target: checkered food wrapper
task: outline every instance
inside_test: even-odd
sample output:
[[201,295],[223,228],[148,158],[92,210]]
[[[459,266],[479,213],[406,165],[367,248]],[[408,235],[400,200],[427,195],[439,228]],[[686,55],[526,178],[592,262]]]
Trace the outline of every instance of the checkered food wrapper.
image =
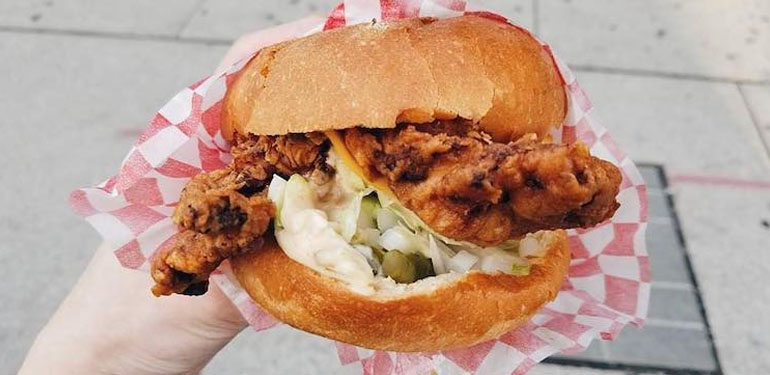
[[[592,153],[621,167],[623,179],[619,196],[620,208],[611,220],[592,229],[568,231],[572,257],[568,277],[554,301],[548,304],[526,324],[496,339],[467,348],[436,353],[400,353],[368,350],[329,340],[329,345],[335,345],[339,358],[339,368],[322,370],[327,373],[398,374],[523,374],[535,364],[556,352],[571,353],[584,350],[594,338],[613,339],[627,323],[641,325],[647,313],[650,289],[649,269],[644,237],[647,219],[646,187],[636,166],[616,145],[594,116],[593,106],[572,72],[557,56],[553,55],[562,76],[569,99],[568,115],[563,125],[552,134],[557,142],[581,141],[590,147]],[[223,97],[234,76],[247,63],[248,57],[223,72],[206,78],[182,90],[160,109],[130,151],[117,174],[100,185],[76,190],[71,195],[72,207],[104,237],[124,267],[149,270],[149,258],[178,232],[170,217],[183,187],[196,174],[225,167],[231,160],[229,146],[220,133],[220,116]],[[473,8],[472,4],[455,0],[348,0],[336,7],[324,22],[320,22],[310,33],[363,22],[386,21],[417,16],[452,17],[470,13],[515,25],[503,16]],[[226,262],[212,275],[212,279],[234,303],[255,330],[269,329],[279,323],[256,306],[233,277]],[[286,32],[285,38],[292,38],[285,25],[265,32]],[[546,50],[554,54],[548,44],[542,44]]]

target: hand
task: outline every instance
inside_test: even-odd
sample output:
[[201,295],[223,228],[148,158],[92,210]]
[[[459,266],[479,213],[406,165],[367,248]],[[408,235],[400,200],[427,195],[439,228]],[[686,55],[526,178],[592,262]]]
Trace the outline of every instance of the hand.
[[[150,293],[152,282],[148,273],[122,268],[106,245],[101,245],[79,280],[35,340],[20,370],[20,374],[120,374],[143,375],[197,374],[220,349],[248,325],[223,292],[212,283],[206,295],[195,297],[177,295],[157,298]],[[322,22],[320,17],[314,16],[275,28],[248,34],[238,39],[226,54],[216,71],[221,72],[232,64],[262,47],[303,35]]]
[[98,250],[79,280],[51,319],[38,336],[22,366],[20,374],[197,374],[219,350],[247,325],[237,310],[216,286],[200,297],[175,296],[156,298],[150,293],[151,279],[147,273],[123,268],[104,244]]

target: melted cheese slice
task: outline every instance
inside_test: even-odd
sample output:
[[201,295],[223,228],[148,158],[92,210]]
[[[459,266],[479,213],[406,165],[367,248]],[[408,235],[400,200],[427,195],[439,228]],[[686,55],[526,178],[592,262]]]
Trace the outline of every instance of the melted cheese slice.
[[359,165],[347,148],[339,132],[335,130],[332,130],[324,132],[331,142],[333,148],[344,164],[352,171],[363,179],[367,185],[373,187],[379,192],[383,192],[395,199],[395,195],[388,185],[388,182],[386,178],[382,176],[376,177],[372,176]]

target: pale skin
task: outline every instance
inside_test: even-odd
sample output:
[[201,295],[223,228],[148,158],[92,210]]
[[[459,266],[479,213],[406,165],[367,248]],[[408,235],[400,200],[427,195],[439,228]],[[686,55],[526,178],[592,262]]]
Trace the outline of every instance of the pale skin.
[[[106,245],[101,245],[78,281],[38,336],[30,349],[20,370],[20,375],[41,374],[121,374],[146,375],[198,374],[214,355],[248,325],[228,298],[213,283],[206,295],[194,297],[176,295],[157,299],[150,292],[152,282],[148,273],[123,268]],[[215,72],[220,72],[259,48],[287,39],[302,35],[323,22],[320,17],[313,16],[269,30],[248,34],[238,39],[226,54]]]

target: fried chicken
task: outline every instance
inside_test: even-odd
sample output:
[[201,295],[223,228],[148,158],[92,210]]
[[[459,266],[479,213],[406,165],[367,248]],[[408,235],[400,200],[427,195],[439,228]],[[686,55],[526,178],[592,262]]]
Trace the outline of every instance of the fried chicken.
[[610,163],[591,156],[586,146],[580,143],[568,145],[544,144],[529,136],[510,144],[495,143],[475,125],[458,120],[419,125],[402,125],[392,130],[368,130],[355,128],[344,131],[344,141],[358,163],[373,176],[384,176],[398,199],[437,232],[454,239],[468,241],[484,246],[492,245],[536,231],[593,226],[611,217],[619,205],[615,199],[621,179],[620,171]]
[[[418,125],[404,124],[394,129],[348,129],[343,131],[343,139],[357,162],[371,176],[384,176],[399,200],[436,231],[454,239],[469,241],[483,246],[492,245],[540,230],[589,227],[608,219],[619,206],[615,199],[621,178],[618,169],[610,163],[591,156],[584,144],[561,145],[545,144],[530,136],[508,144],[496,143],[475,125],[461,120]],[[234,160],[227,168],[196,176],[185,187],[172,218],[181,230],[172,243],[160,251],[152,261],[153,293],[158,296],[176,293],[195,295],[206,293],[209,276],[226,258],[258,249],[276,211],[266,196],[266,189],[274,173],[286,178],[298,172],[321,186],[334,172],[326,162],[329,141],[319,132],[278,136],[239,136],[231,150]]]
[[324,136],[316,133],[299,135],[238,137],[231,151],[234,158],[233,163],[224,169],[198,175],[191,180],[183,191],[172,218],[181,231],[170,245],[164,248],[153,258],[151,272],[156,285],[151,289],[156,296],[175,293],[198,295],[207,292],[209,275],[227,258],[257,249],[262,245],[261,236],[266,232],[275,213],[275,206],[266,198],[266,189],[274,173],[287,177],[295,173],[300,173],[320,183],[327,179],[331,172],[325,162],[328,142]]

